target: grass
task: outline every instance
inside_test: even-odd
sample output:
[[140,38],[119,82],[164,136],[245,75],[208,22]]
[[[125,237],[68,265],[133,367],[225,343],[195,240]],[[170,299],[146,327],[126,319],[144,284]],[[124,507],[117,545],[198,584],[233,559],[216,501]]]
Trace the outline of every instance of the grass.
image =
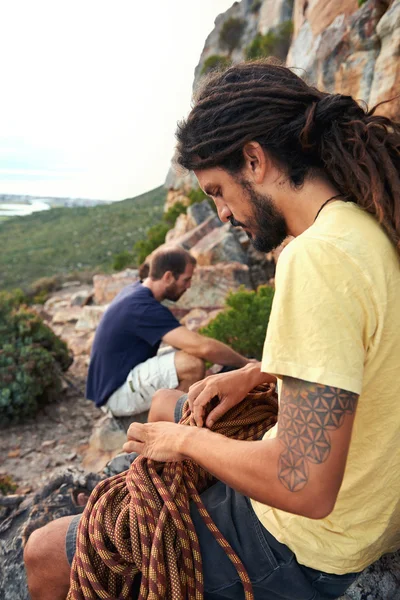
[[22,217],[14,217],[0,222],[0,289],[9,290],[18,287],[25,288],[39,278],[57,275],[65,275],[72,271],[96,270],[111,271],[114,254],[131,249],[136,242],[146,237],[147,230],[162,217],[166,193],[163,186],[137,197],[102,206],[67,208],[56,208]]

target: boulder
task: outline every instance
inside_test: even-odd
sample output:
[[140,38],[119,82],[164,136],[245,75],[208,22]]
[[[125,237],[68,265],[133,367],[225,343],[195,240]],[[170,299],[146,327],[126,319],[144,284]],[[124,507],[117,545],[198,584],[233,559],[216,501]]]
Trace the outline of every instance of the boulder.
[[178,239],[174,239],[174,244],[181,245],[184,249],[189,250],[194,246],[206,235],[217,228],[221,227],[222,223],[216,215],[212,215],[202,222],[197,226],[189,231],[183,236]]
[[110,303],[119,292],[128,285],[139,280],[139,275],[138,270],[127,269],[118,273],[110,275],[95,275],[93,279],[94,287],[94,300],[96,304],[101,305]]
[[168,244],[174,242],[185,235],[187,233],[193,228],[193,223],[189,218],[187,214],[180,214],[175,222],[175,226],[167,232],[165,242]]
[[74,323],[78,321],[80,317],[82,309],[77,306],[66,306],[68,307],[59,308],[55,313],[52,319],[52,323],[55,325],[61,325],[69,323]]
[[238,241],[236,237],[232,232],[232,227],[230,223],[226,224],[211,231],[200,240],[191,249],[191,253],[196,259],[199,266],[203,266],[227,262],[237,262],[245,264],[248,262],[247,255]]
[[0,600],[29,600],[25,571],[23,563],[23,547],[32,532],[38,528],[57,518],[81,513],[83,509],[76,501],[78,492],[89,496],[96,485],[104,477],[93,473],[85,473],[76,467],[68,469],[54,477],[36,494],[19,498],[17,503],[11,504],[6,508],[6,512],[0,522]]
[[192,204],[187,210],[188,221],[192,224],[192,227],[196,227],[211,217],[215,217],[216,215],[215,211],[211,207],[207,199],[201,201],[203,202]]
[[200,308],[194,308],[180,320],[181,324],[183,325],[188,329],[192,331],[197,331],[203,324],[208,318],[209,313],[205,310]]
[[400,600],[400,551],[385,555],[380,559],[364,570],[359,577],[339,600]]
[[86,470],[98,473],[102,470],[111,459],[122,452],[123,445],[126,441],[126,432],[109,412],[108,412],[96,422],[82,461],[82,465]]
[[71,306],[84,306],[90,303],[93,298],[93,290],[80,290],[72,295],[71,298]]
[[71,335],[67,336],[65,334],[61,335],[66,342],[69,348],[75,357],[83,355],[88,356],[90,355],[91,349],[93,343],[94,337],[94,333],[90,333],[84,332],[77,334],[75,331],[75,335]]
[[102,317],[108,306],[107,305],[99,306],[91,306],[84,306],[80,311],[80,315],[75,327],[76,331],[95,331]]
[[188,312],[194,308],[200,308],[208,312],[214,309],[223,308],[225,304],[225,300],[227,295],[230,290],[237,291],[242,284],[248,289],[252,289],[250,278],[249,267],[240,263],[220,263],[212,266],[203,266],[197,267],[194,273],[191,286],[176,303],[165,301],[164,304],[179,318],[185,316]]

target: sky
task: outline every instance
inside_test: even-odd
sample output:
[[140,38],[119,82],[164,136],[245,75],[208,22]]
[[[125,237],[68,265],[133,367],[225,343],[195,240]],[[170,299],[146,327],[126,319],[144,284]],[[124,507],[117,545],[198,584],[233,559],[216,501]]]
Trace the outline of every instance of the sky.
[[135,196],[163,184],[168,171],[174,148],[176,123],[189,112],[194,72],[207,36],[213,28],[215,18],[231,6],[234,0],[50,0],[1,0],[0,5],[0,74],[1,80],[0,111],[0,194],[72,197],[117,200]]

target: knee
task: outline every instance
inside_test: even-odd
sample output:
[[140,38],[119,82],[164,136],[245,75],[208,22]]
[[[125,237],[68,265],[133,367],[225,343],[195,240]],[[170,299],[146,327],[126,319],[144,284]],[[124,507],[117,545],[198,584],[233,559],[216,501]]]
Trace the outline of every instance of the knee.
[[197,381],[203,379],[205,375],[205,362],[200,358],[194,356],[190,356],[188,363],[188,373],[191,379]]
[[148,417],[148,422],[154,422],[158,421],[163,420],[165,403],[170,394],[171,390],[169,389],[160,389],[155,392],[152,398],[151,404]]
[[46,567],[46,561],[49,557],[46,549],[46,545],[43,540],[43,527],[32,532],[24,548],[24,560],[29,586],[30,592],[33,593],[42,586],[41,575]]

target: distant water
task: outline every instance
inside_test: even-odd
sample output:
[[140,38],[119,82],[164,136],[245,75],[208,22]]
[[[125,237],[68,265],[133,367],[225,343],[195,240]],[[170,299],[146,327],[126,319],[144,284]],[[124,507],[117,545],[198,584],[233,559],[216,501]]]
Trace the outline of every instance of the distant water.
[[39,211],[48,210],[52,207],[49,204],[43,201],[39,200],[34,200],[29,204],[12,204],[0,203],[0,216],[25,216]]

